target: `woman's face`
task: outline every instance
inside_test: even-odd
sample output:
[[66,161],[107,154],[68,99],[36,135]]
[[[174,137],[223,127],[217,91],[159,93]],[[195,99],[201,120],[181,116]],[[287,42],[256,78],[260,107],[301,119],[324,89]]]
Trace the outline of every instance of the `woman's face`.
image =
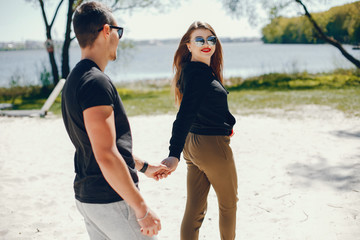
[[206,29],[196,29],[191,33],[190,38],[190,42],[186,44],[188,48],[192,55],[191,61],[197,61],[202,62],[210,66],[211,58],[211,57],[214,53],[216,48],[216,37],[212,34],[210,30]]

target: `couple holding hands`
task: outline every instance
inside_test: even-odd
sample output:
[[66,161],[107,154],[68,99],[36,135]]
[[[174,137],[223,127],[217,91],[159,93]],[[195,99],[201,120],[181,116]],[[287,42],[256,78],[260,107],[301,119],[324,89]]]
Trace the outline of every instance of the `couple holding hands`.
[[173,125],[168,157],[157,165],[150,164],[133,155],[131,130],[121,99],[114,85],[104,71],[108,62],[116,59],[118,43],[123,33],[123,28],[118,26],[110,10],[104,5],[97,2],[88,2],[81,5],[76,9],[73,20],[74,31],[81,49],[81,60],[74,68],[68,77],[62,93],[62,112],[64,124],[75,149],[74,161],[75,173],[74,188],[77,208],[83,216],[90,239],[125,240],[155,239],[161,228],[161,220],[147,205],[138,188],[139,181],[137,173],[139,171],[156,180],[166,177],[176,170],[182,152],[187,165],[187,199],[185,211],[180,229],[182,240],[198,239],[199,231],[207,209],[207,197],[211,185],[217,194],[219,208],[219,223],[221,239],[225,240],[235,239],[237,199],[237,180],[236,169],[230,143],[235,119],[229,111],[227,99],[228,92],[223,85],[223,64],[221,44],[211,26],[203,22],[194,22],[183,36],[175,53],[173,65],[175,73],[173,80],[175,95],[175,101],[179,108]]

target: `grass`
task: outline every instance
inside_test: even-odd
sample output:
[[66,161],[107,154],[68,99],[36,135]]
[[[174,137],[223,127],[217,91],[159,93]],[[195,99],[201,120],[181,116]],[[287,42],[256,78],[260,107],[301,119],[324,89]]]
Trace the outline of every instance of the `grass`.
[[[233,113],[242,114],[264,113],[268,109],[294,110],[305,105],[316,105],[325,106],[342,111],[349,116],[353,116],[360,117],[360,75],[357,71],[347,70],[339,70],[332,73],[316,74],[301,73],[291,74],[268,74],[244,80],[240,78],[227,79],[227,86],[230,91],[229,100],[229,107]],[[126,111],[129,116],[142,115],[171,114],[175,114],[177,110],[175,106],[168,82],[161,79],[157,84],[153,82],[145,82],[129,85],[118,86],[118,91],[123,101]],[[28,92],[27,97],[16,97],[14,103],[16,109],[36,109],[41,108],[46,99],[43,94],[29,94]],[[60,115],[61,111],[60,104],[61,100],[59,96],[50,111]],[[10,102],[10,99],[2,99],[0,94],[0,100],[3,102]]]
[[317,89],[340,89],[348,87],[360,87],[360,70],[341,70],[341,69],[330,73],[310,74],[306,72],[289,74],[287,73],[271,73],[249,78],[245,80],[238,78],[230,78],[227,83],[230,85],[230,89],[235,90],[251,89],[264,90],[294,90]]
[[124,104],[126,111],[129,116],[142,115],[153,115],[162,114],[175,113],[176,109],[174,103],[172,94],[170,92],[170,88],[164,88],[157,90],[152,90],[132,91],[132,95],[122,95],[121,92],[125,90],[121,89],[118,90]]
[[334,89],[296,90],[286,90],[288,91],[280,90],[243,90],[231,91],[229,98],[229,106],[233,113],[244,114],[260,113],[266,109],[273,109],[294,110],[305,105],[313,105],[326,106],[344,112],[346,115],[360,117],[360,88],[347,88],[345,89]]

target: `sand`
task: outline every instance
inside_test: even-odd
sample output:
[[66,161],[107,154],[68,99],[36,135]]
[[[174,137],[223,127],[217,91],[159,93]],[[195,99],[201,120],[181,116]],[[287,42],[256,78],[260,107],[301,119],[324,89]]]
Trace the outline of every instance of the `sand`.
[[[341,112],[329,108],[316,106],[305,106],[292,111],[268,110],[261,114],[237,115],[236,133],[231,142],[236,162],[239,186],[239,197],[237,217],[237,239],[258,240],[351,240],[360,239],[360,122],[358,118],[346,116]],[[57,239],[88,239],[83,221],[75,206],[72,185],[74,176],[73,163],[73,148],[63,126],[62,119],[54,116],[50,116],[44,119],[34,118],[0,118],[0,239],[38,239],[42,240]],[[161,218],[163,228],[159,235],[159,239],[179,240],[179,228],[182,218],[186,197],[186,166],[182,160],[177,170],[166,179],[158,182],[147,178],[140,173],[140,188],[148,204]],[[168,142],[174,115],[160,115],[158,116],[139,116],[130,118],[134,142],[134,153],[150,162],[158,162],[167,156]],[[200,232],[200,239],[213,240],[219,239],[217,202],[215,193],[211,189],[208,201],[209,209]]]

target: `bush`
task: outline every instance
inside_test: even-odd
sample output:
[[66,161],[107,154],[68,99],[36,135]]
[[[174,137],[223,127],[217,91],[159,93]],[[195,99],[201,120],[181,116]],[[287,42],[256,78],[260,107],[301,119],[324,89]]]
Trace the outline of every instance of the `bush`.
[[[275,73],[265,74],[257,77],[253,77],[246,79],[240,84],[230,84],[229,88],[230,90],[253,89],[266,89],[287,90],[308,89],[331,88],[360,87],[360,76],[353,70],[338,70],[334,73],[314,74],[310,74],[306,72],[300,73],[291,74],[283,73]],[[232,81],[236,82],[238,80],[236,78],[232,78]]]
[[[360,3],[358,0],[357,2],[346,4],[342,6],[334,7],[327,11],[319,13],[312,14],[313,17],[317,22],[321,29],[323,29],[324,33],[330,37],[332,37],[342,43],[351,44],[360,44],[360,16],[359,11],[360,7]],[[307,17],[303,16],[295,17],[290,18],[282,17],[273,18],[269,24],[265,26],[262,30],[263,37],[262,38],[265,43],[322,43],[325,41],[320,38]]]

